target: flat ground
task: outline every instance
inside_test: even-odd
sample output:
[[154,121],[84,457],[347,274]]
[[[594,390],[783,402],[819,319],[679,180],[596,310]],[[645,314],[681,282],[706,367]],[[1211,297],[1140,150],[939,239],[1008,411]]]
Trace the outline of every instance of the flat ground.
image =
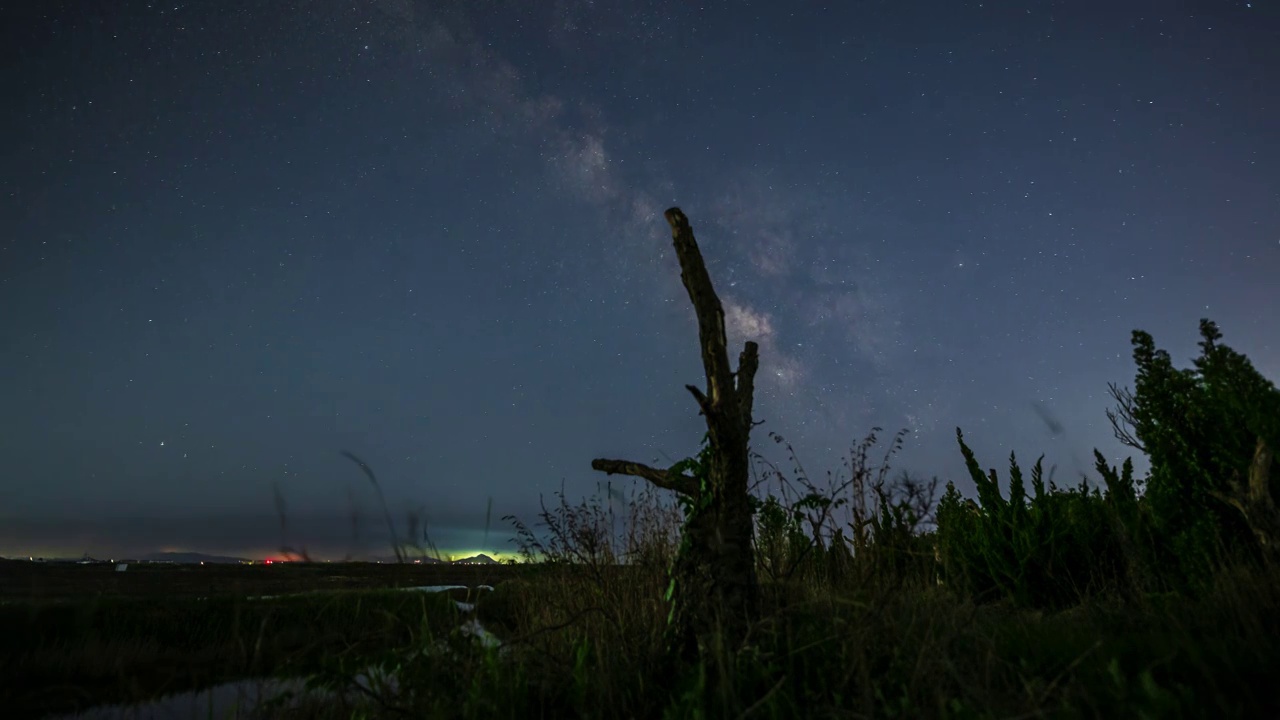
[[381,589],[430,585],[495,585],[520,572],[523,568],[503,565],[433,565],[354,563],[276,563],[265,565],[208,564],[204,565],[130,564],[125,572],[117,572],[114,564],[87,565],[0,561],[0,601],[30,601],[80,599],[99,596],[160,598],[269,595],[326,590]]
[[477,601],[474,591],[446,593],[378,592],[398,588],[441,585],[495,586],[531,568],[527,566],[339,563],[208,564],[204,565],[130,564],[124,573],[109,564],[87,565],[0,561],[0,717],[33,718],[79,710],[102,703],[134,702],[231,680],[272,675],[309,675],[321,669],[328,658],[381,657],[388,647],[403,647],[428,625],[434,633],[457,628],[463,618],[452,600]]

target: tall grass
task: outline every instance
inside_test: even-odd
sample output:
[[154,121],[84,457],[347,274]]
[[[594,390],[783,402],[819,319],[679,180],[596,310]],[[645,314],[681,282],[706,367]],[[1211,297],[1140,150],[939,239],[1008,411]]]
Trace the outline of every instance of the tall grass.
[[[880,463],[870,463],[876,432],[851,449],[841,472],[815,483],[783,439],[792,473],[756,455],[757,551],[766,607],[744,647],[671,674],[662,654],[667,608],[662,598],[681,516],[678,506],[647,490],[629,493],[619,509],[615,491],[573,502],[559,491],[530,524],[509,517],[530,570],[479,601],[480,618],[506,642],[499,651],[459,639],[446,667],[428,657],[397,665],[401,685],[368,706],[376,716],[441,717],[891,717],[917,718],[1280,717],[1280,702],[1266,683],[1280,663],[1280,573],[1271,565],[1224,561],[1205,594],[1187,596],[1145,586],[1127,563],[1088,570],[1087,552],[1139,565],[1116,514],[1124,512],[1123,482],[1117,475],[1104,493],[1096,488],[1060,490],[1033,471],[1032,493],[1015,500],[1020,469],[1005,500],[992,475],[980,503],[947,496],[936,502],[939,481],[922,482],[889,469],[903,435],[893,436]],[[961,529],[975,532],[977,550],[956,538]]]

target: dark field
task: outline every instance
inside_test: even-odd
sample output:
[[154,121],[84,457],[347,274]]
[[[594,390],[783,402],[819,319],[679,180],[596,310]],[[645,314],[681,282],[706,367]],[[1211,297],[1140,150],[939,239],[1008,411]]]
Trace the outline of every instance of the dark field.
[[430,585],[495,585],[521,571],[519,567],[503,565],[433,565],[354,563],[282,563],[246,565],[216,564],[197,565],[131,564],[121,573],[111,564],[87,565],[0,561],[0,601],[77,599],[98,596],[161,598],[264,595],[333,590],[384,589]]
[[[389,565],[151,566],[116,573],[110,566],[3,565],[0,613],[0,718],[36,718],[112,703],[130,703],[246,678],[326,678],[327,687],[350,691],[356,674],[375,664],[394,669],[406,693],[380,692],[365,709],[329,702],[264,716],[305,720],[398,717],[601,717],[600,707],[627,709],[606,717],[737,717],[699,710],[717,700],[694,673],[667,679],[656,671],[667,615],[663,566],[399,566]],[[754,646],[738,655],[730,702],[776,704],[764,717],[996,719],[1001,718],[1280,718],[1273,677],[1280,662],[1280,579],[1273,568],[1224,571],[1200,598],[1150,592],[1132,600],[1100,595],[1058,612],[1016,608],[1005,601],[976,605],[947,588],[928,583],[846,582],[809,578],[764,584],[764,619],[755,626]],[[457,631],[474,617],[503,641],[502,652],[486,652]],[[494,584],[494,592],[421,593],[393,587]],[[829,693],[827,713],[807,712],[815,693]],[[447,659],[420,651],[443,640],[452,648]]]
[[523,568],[497,565],[440,566],[349,563],[246,565],[130,565],[126,572],[116,572],[114,565],[72,565],[0,561],[0,681],[0,717],[37,717],[80,710],[101,703],[132,702],[240,678],[310,674],[322,666],[326,658],[372,656],[426,633],[446,633],[461,621],[453,600],[476,600],[475,590],[444,593],[399,592],[393,589],[438,585],[500,585]]

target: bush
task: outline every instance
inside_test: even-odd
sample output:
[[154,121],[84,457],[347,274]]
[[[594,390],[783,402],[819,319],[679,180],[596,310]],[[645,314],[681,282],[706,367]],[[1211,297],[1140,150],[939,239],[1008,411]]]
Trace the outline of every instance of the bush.
[[[1046,489],[1040,458],[1031,471],[1032,496],[1026,496],[1022,472],[1014,456],[1010,456],[1009,499],[1002,497],[994,468],[985,476],[958,428],[957,438],[969,472],[978,490],[979,503],[963,500],[953,484],[949,484],[937,510],[937,547],[945,581],[982,602],[1004,598],[1021,607],[1058,608],[1076,604],[1092,593],[1126,587],[1129,576],[1129,556],[1124,551],[1124,530],[1115,507],[1130,497],[1123,493],[1123,479],[1104,495],[1085,480],[1075,489],[1058,489],[1051,481]],[[1123,477],[1131,482],[1131,466]]]
[[1175,369],[1167,351],[1157,349],[1151,335],[1139,330],[1132,333],[1133,355],[1137,368],[1134,392],[1111,390],[1121,406],[1109,414],[1118,438],[1148,455],[1151,465],[1144,498],[1150,510],[1151,531],[1162,540],[1153,547],[1165,583],[1184,590],[1204,588],[1217,564],[1225,559],[1257,555],[1275,522],[1273,502],[1277,490],[1270,455],[1254,473],[1261,473],[1261,488],[1244,488],[1257,451],[1280,444],[1280,391],[1256,371],[1245,356],[1218,342],[1222,336],[1215,324],[1207,319],[1200,322],[1201,354],[1189,369]]

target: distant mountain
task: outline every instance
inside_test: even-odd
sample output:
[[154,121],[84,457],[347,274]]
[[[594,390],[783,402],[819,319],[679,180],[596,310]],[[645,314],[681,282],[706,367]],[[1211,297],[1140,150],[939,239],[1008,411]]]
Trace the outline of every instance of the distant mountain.
[[141,556],[139,561],[160,562],[172,562],[178,564],[197,564],[201,563],[222,564],[235,564],[250,561],[245,558],[211,555],[194,552],[160,552]]
[[[457,559],[450,561],[410,554],[406,554],[404,561],[409,564],[482,564],[500,564],[496,560],[485,554],[481,553],[471,557]],[[397,563],[397,558],[392,556],[371,557],[371,562],[390,563]]]
[[452,564],[499,564],[496,560],[486,554],[482,553],[471,557],[454,560]]

